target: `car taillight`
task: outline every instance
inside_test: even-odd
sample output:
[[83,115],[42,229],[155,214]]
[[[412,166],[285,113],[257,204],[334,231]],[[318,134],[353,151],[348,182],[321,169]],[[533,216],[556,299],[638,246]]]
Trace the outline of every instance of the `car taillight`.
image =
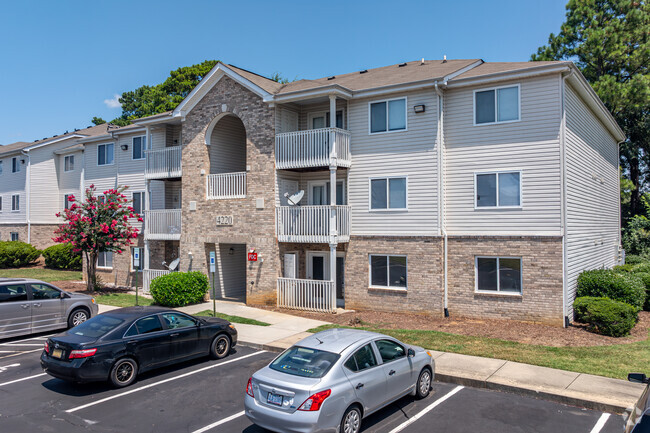
[[69,359],[82,358],[90,357],[94,355],[98,349],[94,348],[93,349],[73,350],[70,352]]
[[44,349],[45,353],[48,353],[49,355],[49,348],[48,341],[45,341],[44,345]]
[[322,391],[312,395],[304,401],[298,410],[303,411],[318,411],[326,398],[327,398],[331,395],[331,391],[329,388],[328,390]]
[[252,378],[249,378],[246,389],[246,393],[250,396],[254,398],[254,395],[252,383]]

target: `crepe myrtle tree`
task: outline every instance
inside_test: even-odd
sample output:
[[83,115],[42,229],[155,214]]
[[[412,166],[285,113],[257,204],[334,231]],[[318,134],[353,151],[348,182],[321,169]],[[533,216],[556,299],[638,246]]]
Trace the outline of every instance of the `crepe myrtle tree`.
[[60,243],[71,243],[74,252],[83,252],[87,265],[87,289],[92,291],[97,285],[96,267],[98,252],[114,252],[121,255],[124,248],[132,244],[138,235],[138,229],[131,226],[128,219],[135,218],[142,223],[142,217],[136,213],[130,204],[132,200],[128,199],[123,193],[128,187],[124,186],[104,191],[100,197],[95,195],[96,188],[93,184],[85,192],[85,201],[79,202],[72,194],[68,197],[71,207],[55,215],[64,221],[54,233],[53,241]]

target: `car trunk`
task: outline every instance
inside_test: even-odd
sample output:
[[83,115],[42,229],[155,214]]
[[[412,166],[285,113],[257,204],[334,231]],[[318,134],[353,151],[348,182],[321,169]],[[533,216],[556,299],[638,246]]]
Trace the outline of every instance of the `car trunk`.
[[49,355],[50,357],[64,361],[69,361],[70,352],[73,350],[83,349],[88,347],[88,345],[96,341],[96,338],[92,337],[73,335],[64,334],[62,335],[48,339]]
[[275,371],[267,367],[253,375],[252,382],[256,401],[261,405],[281,411],[289,413],[294,413],[306,399],[315,392],[317,387],[321,380],[320,378],[315,378],[303,377]]

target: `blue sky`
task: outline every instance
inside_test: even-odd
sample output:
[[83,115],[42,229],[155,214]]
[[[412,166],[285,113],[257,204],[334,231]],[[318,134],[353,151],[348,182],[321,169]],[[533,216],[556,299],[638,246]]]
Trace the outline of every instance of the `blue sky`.
[[487,61],[525,61],[547,40],[550,33],[557,33],[565,16],[565,0],[519,0],[411,1],[407,0],[337,1],[166,1],[33,1],[4,2],[0,22],[0,75],[2,102],[0,106],[0,144],[39,139],[90,125],[93,115],[112,120],[122,112],[109,101],[116,95],[143,85],[161,83],[172,69],[210,59],[218,59],[267,76],[277,72],[288,78],[316,78],[423,58],[481,58]]

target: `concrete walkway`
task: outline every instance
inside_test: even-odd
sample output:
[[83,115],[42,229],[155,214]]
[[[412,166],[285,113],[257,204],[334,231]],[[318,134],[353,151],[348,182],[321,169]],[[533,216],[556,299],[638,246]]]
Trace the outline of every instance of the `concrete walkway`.
[[[485,388],[516,393],[606,412],[622,413],[636,404],[644,389],[645,385],[633,383],[627,381],[542,367],[502,360],[435,351],[431,351],[435,360],[436,380],[481,388]],[[240,344],[270,351],[282,351],[303,338],[311,334],[305,331],[328,323],[282,313],[253,308],[240,303],[223,301],[217,301],[216,312],[268,322],[271,326],[259,326],[235,323]],[[213,309],[212,301],[179,308],[178,310],[191,314]],[[116,308],[100,304],[99,313]]]

